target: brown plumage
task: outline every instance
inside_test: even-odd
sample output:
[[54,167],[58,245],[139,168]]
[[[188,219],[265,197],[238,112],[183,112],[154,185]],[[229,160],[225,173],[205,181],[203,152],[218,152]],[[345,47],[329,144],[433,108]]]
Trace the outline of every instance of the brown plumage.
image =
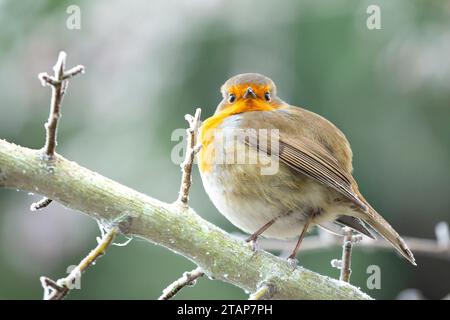
[[[222,87],[223,99],[212,117],[204,122],[201,129],[201,142],[203,147],[199,154],[199,166],[205,189],[218,210],[238,227],[253,235],[248,239],[255,240],[260,235],[284,239],[300,235],[299,241],[290,258],[294,258],[302,238],[309,227],[316,224],[330,230],[327,225],[334,223],[349,227],[368,236],[373,237],[365,222],[393,245],[406,259],[415,264],[413,255],[397,232],[375,211],[359,192],[357,183],[352,176],[352,152],[349,144],[343,133],[326,119],[310,111],[289,105],[277,97],[275,84],[267,77],[257,74],[242,74],[229,79]],[[262,174],[263,169],[269,167],[268,162],[278,168],[273,174]],[[271,130],[278,136],[260,135],[261,129]],[[246,161],[223,161],[223,159],[236,159],[240,157]],[[238,139],[232,143],[223,143],[223,138],[227,140]],[[257,162],[251,162],[256,157]]]

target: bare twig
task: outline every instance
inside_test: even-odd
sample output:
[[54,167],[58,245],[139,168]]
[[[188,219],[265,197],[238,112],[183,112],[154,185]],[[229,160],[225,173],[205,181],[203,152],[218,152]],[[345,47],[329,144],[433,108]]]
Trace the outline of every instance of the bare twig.
[[84,73],[85,69],[83,65],[78,65],[64,72],[64,74],[62,80],[67,80],[74,77],[75,76],[79,74],[80,74]]
[[160,300],[168,300],[175,296],[180,290],[186,286],[191,286],[195,284],[197,279],[203,276],[205,274],[204,273],[201,268],[197,267],[197,268],[189,272],[185,272],[182,277],[177,280],[164,289],[162,295],[157,299]]
[[48,198],[45,197],[40,200],[36,202],[31,204],[30,209],[32,211],[36,211],[46,207],[52,202],[52,200]]
[[82,72],[85,69],[81,66],[76,67],[76,70],[71,69],[69,74],[65,74],[66,52],[60,52],[55,66],[53,67],[54,73],[53,77],[45,73],[40,73],[38,77],[43,85],[49,85],[52,89],[52,93],[49,116],[47,123],[45,124],[46,132],[46,139],[44,149],[44,153],[47,159],[51,159],[54,155],[57,143],[57,131],[58,121],[60,117],[60,107],[64,96],[67,83],[65,80],[74,75]]
[[185,115],[185,119],[189,124],[189,128],[186,130],[187,134],[187,145],[185,159],[181,165],[182,171],[182,176],[178,199],[175,203],[180,204],[184,207],[187,207],[189,198],[189,192],[192,181],[191,175],[192,173],[192,166],[194,162],[195,154],[199,151],[199,147],[197,145],[197,137],[200,124],[201,109],[197,108],[194,116],[189,115]]
[[[185,159],[181,165],[182,175],[180,189],[178,198],[175,203],[182,206],[184,208],[188,208],[189,192],[192,181],[192,168],[196,154],[199,150],[199,146],[197,146],[197,140],[200,123],[201,109],[197,107],[194,116],[187,114],[184,116],[189,125],[188,129],[186,130],[187,136],[187,141]],[[185,272],[183,276],[164,289],[162,294],[157,300],[169,300],[179,292],[184,286],[195,284],[196,279],[204,275],[203,271],[199,267],[189,272]]]
[[46,300],[61,300],[68,294],[69,290],[68,288],[60,286],[56,282],[51,279],[47,277],[42,276],[40,279],[42,287],[43,287],[44,291],[44,295],[43,299]]
[[[45,125],[46,131],[46,139],[43,151],[44,151],[44,160],[52,160],[54,156],[57,143],[57,131],[58,121],[61,115],[60,109],[63,98],[68,84],[67,80],[75,76],[84,72],[84,66],[80,65],[77,66],[65,71],[66,53],[62,51],[59,54],[57,62],[53,68],[54,72],[54,76],[53,77],[45,73],[40,73],[38,77],[43,85],[48,85],[52,87],[52,95],[51,99],[49,117]],[[45,198],[29,206],[31,211],[35,211],[46,207],[53,201],[49,198]]]
[[272,298],[274,291],[274,290],[273,286],[268,283],[265,282],[259,287],[257,291],[251,294],[248,300],[269,300]]
[[98,243],[98,244],[70,273],[67,277],[59,279],[56,282],[46,277],[41,277],[41,283],[44,289],[44,300],[62,300],[69,292],[69,291],[75,287],[76,283],[80,278],[82,273],[90,266],[101,256],[105,254],[107,249],[115,238],[119,231],[118,227],[114,226],[105,233]]
[[30,207],[30,211],[37,211],[44,208],[48,206],[52,203],[53,200],[45,197],[40,200],[31,204]]
[[342,249],[342,257],[340,261],[333,260],[332,265],[340,269],[340,280],[342,281],[349,282],[350,276],[352,271],[351,268],[351,256],[354,239],[353,241],[353,230],[345,226],[344,231],[345,235],[344,237]]
[[437,245],[442,248],[450,248],[450,233],[448,224],[443,221],[436,224],[435,229],[435,233],[437,241]]

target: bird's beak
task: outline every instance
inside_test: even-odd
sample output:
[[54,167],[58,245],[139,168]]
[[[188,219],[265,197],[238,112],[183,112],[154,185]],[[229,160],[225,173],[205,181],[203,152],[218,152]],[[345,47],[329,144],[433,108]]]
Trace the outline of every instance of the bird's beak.
[[244,99],[251,98],[255,98],[257,97],[255,93],[251,87],[248,87],[245,92],[243,96]]

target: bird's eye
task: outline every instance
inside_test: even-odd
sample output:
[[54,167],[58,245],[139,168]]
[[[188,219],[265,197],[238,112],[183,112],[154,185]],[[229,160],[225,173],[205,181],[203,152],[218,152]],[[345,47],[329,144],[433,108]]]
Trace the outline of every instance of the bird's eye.
[[228,97],[228,101],[229,103],[233,103],[236,99],[236,98],[235,94],[231,93],[230,93]]
[[271,99],[271,97],[270,92],[266,92],[264,95],[266,101],[270,101]]

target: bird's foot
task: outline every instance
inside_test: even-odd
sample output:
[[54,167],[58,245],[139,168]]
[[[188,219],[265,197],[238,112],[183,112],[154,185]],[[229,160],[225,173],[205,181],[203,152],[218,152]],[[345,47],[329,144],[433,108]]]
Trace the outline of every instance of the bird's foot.
[[288,257],[287,261],[289,265],[292,269],[293,272],[296,268],[298,264],[298,259],[295,258],[295,256],[292,256],[292,255]]
[[246,239],[246,242],[250,245],[253,252],[256,253],[258,250],[259,249],[257,241],[257,237],[256,237],[252,235],[251,237],[250,235],[250,237]]

